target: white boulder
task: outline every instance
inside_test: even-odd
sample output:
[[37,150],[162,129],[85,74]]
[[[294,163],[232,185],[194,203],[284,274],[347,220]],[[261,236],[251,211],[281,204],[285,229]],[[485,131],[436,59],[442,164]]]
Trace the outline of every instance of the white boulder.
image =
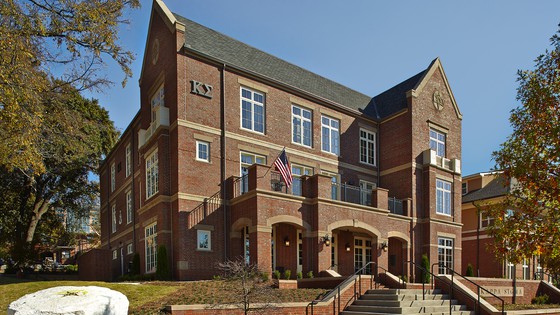
[[45,315],[127,315],[129,303],[125,295],[117,291],[102,287],[92,286],[59,286],[35,292],[24,296],[10,304],[8,308],[8,315],[34,315],[36,314]]

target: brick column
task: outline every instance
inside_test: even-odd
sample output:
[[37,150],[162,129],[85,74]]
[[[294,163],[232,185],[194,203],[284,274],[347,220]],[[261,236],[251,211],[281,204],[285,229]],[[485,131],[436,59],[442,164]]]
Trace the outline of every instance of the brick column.
[[331,248],[332,244],[328,246],[323,242],[323,237],[328,234],[331,238],[333,233],[325,231],[318,231],[317,237],[314,237],[313,240],[315,242],[317,250],[317,257],[316,270],[313,271],[317,274],[321,271],[329,269],[331,265]]
[[372,190],[372,199],[371,197],[372,206],[375,207],[379,209],[383,209],[388,210],[388,190],[383,188],[377,188]]
[[270,275],[272,270],[271,251],[271,234],[272,228],[267,226],[261,226],[257,225],[250,228],[250,237],[249,235],[250,243],[250,263],[256,263],[262,271],[268,272]]

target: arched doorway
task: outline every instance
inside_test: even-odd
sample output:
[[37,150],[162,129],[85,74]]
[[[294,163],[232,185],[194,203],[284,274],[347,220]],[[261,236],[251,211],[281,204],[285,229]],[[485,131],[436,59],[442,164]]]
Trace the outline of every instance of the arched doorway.
[[396,276],[400,276],[404,275],[403,270],[403,262],[408,260],[409,239],[405,234],[398,232],[390,232],[388,240],[388,269],[390,273]]

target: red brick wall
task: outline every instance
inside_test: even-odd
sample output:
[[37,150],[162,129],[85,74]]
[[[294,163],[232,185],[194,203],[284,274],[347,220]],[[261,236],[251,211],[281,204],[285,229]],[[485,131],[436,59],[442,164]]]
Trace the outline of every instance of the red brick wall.
[[79,257],[78,261],[79,267],[78,271],[79,275],[79,279],[83,281],[91,281],[95,280],[100,281],[110,281],[112,276],[110,271],[106,266],[107,261],[111,260],[111,253],[109,250],[97,249],[92,249]]

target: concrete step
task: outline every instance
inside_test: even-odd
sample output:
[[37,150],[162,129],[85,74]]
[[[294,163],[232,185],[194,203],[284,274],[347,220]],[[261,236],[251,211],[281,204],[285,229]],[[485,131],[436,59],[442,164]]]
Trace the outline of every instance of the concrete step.
[[[426,315],[473,315],[477,314],[473,311],[467,311],[469,310],[465,311],[454,311],[450,314],[449,311],[445,312],[426,313],[422,313],[420,314]],[[356,311],[349,311],[345,310],[340,313],[342,315],[393,315],[395,314],[387,313],[370,312]],[[414,313],[417,314],[419,313]]]
[[[354,304],[357,305],[380,306],[403,307],[426,306],[443,306],[445,305],[449,306],[450,300],[438,299],[440,300],[430,300],[432,299],[424,300],[421,299],[417,300],[398,300],[394,301],[390,300],[385,300],[365,299],[363,295],[360,299],[355,301]],[[458,304],[457,300],[451,300],[451,304],[454,305]]]
[[[370,290],[367,290],[366,294],[380,294],[384,295],[405,294],[422,294],[422,289],[374,289]],[[426,289],[424,294],[441,294],[441,290],[439,289]]]
[[422,294],[405,294],[401,295],[393,294],[382,294],[374,293],[376,294],[367,293],[362,295],[362,299],[375,300],[403,301],[421,300],[425,299],[426,300],[445,300],[449,299],[449,295],[443,294],[427,294],[423,296]]
[[[449,313],[449,306],[426,306],[404,307],[377,306],[369,306],[353,304],[344,309],[350,311],[357,311],[375,313],[398,314],[405,314],[428,313]],[[460,311],[467,310],[466,306],[462,305],[451,305],[452,311]]]

